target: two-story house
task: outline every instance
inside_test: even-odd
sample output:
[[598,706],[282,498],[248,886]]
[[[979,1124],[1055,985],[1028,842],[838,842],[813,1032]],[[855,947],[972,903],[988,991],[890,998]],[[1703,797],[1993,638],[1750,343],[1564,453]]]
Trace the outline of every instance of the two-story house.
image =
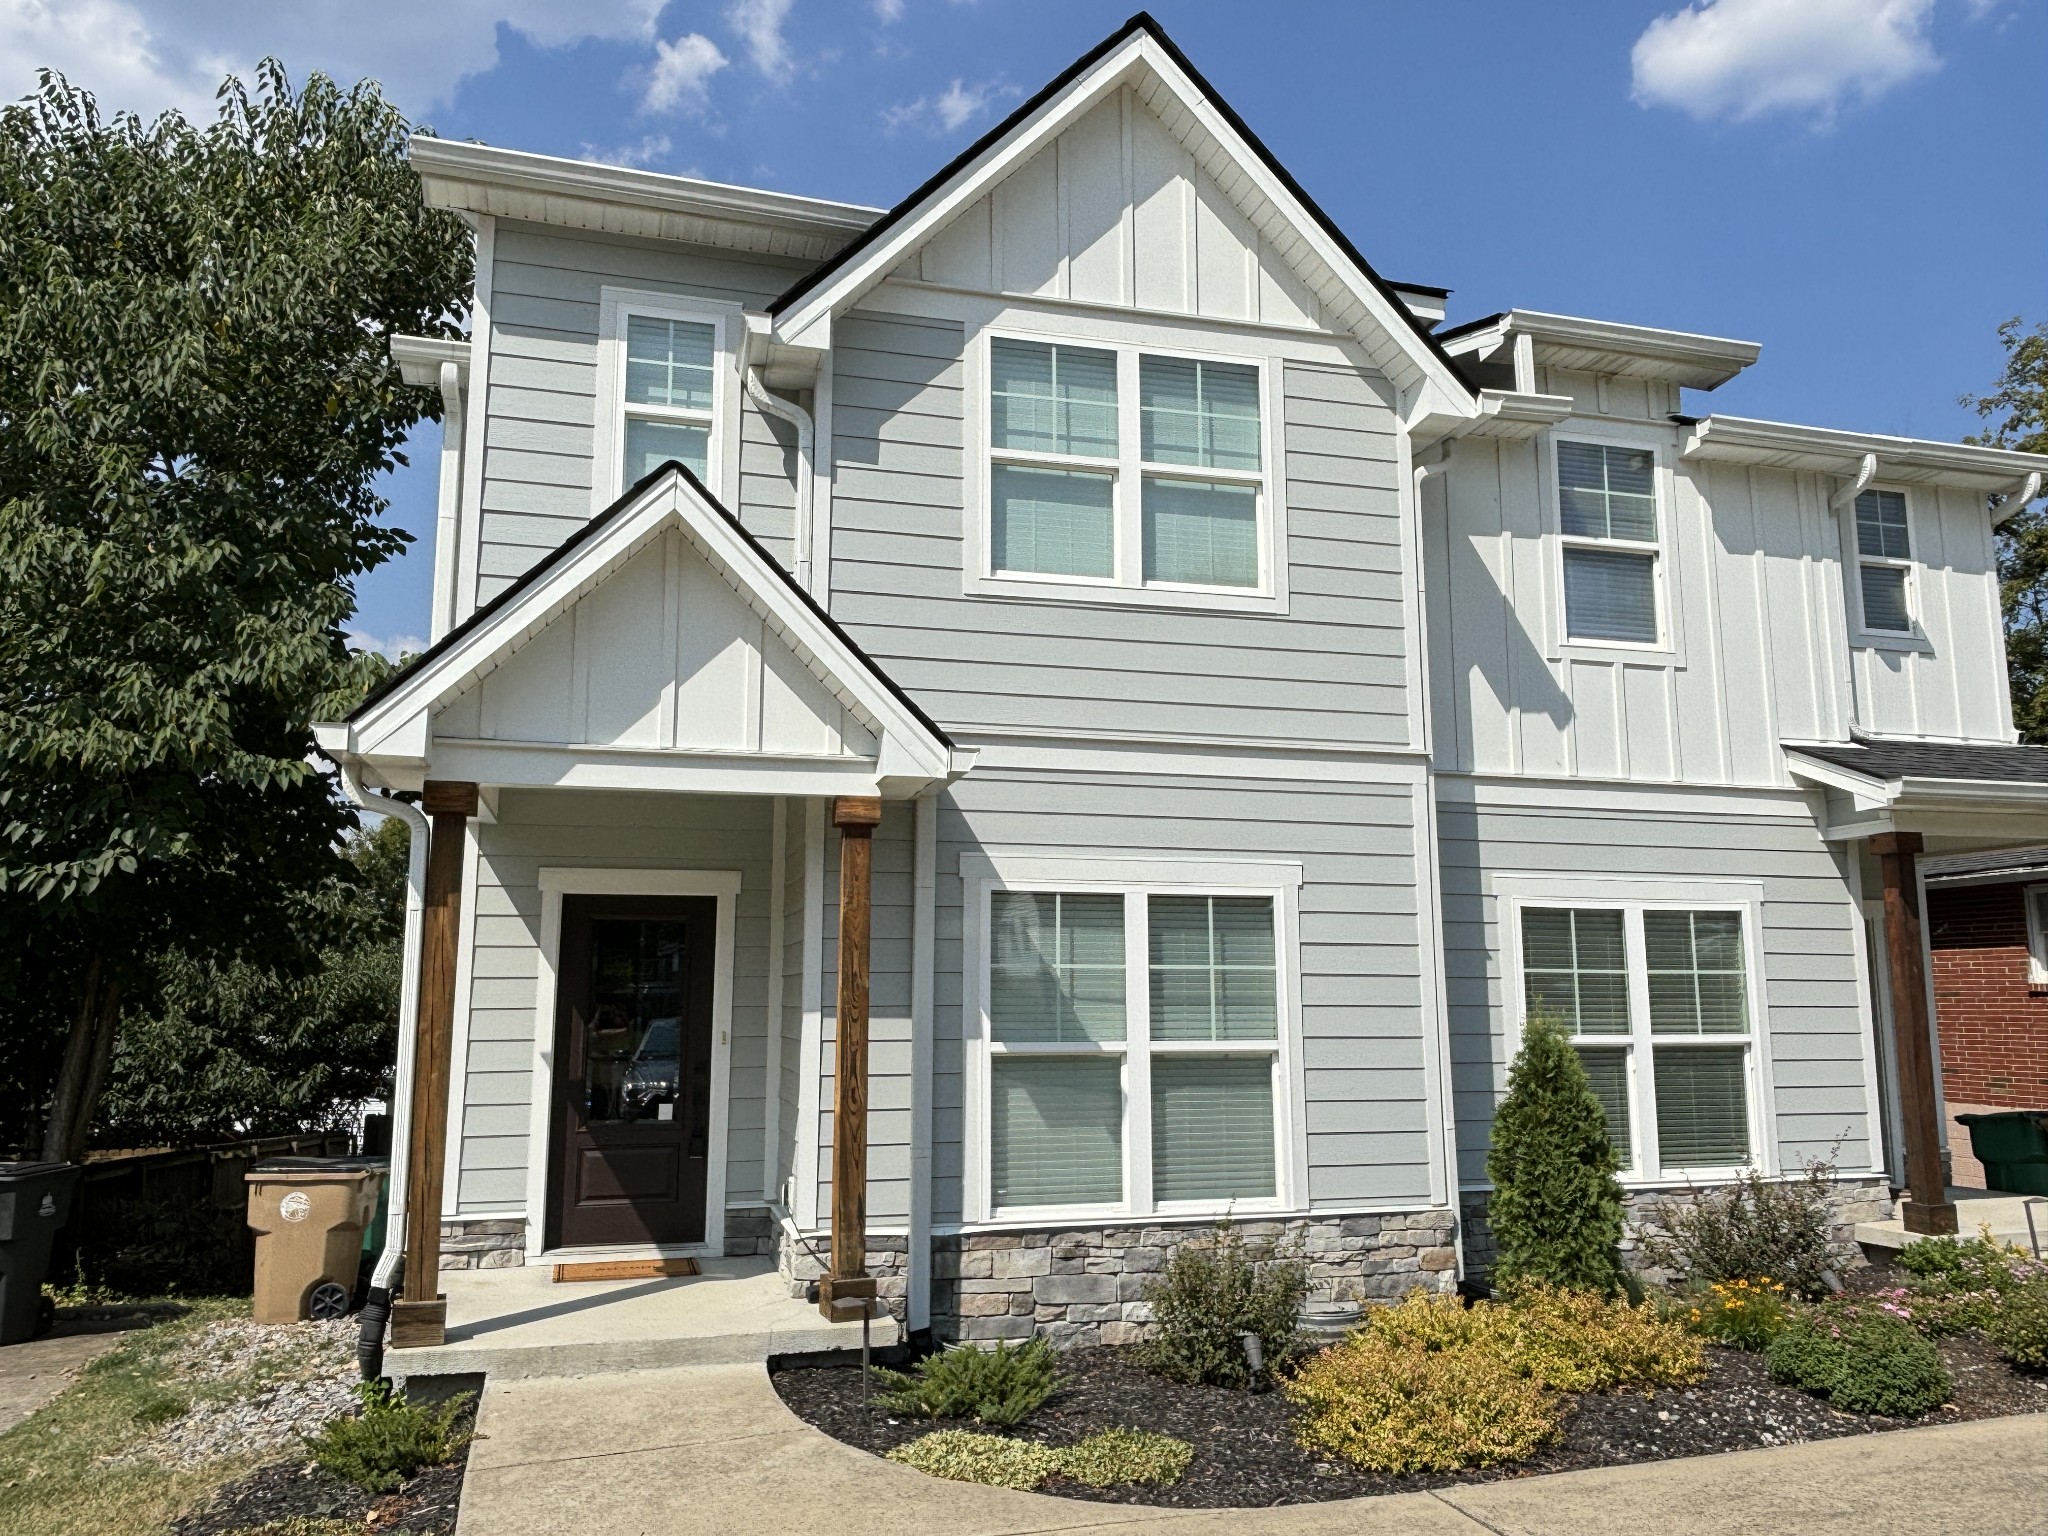
[[910,1326],[950,1337],[1129,1338],[1165,1249],[1227,1214],[1294,1234],[1323,1285],[1385,1295],[1483,1270],[1489,1118],[1531,1007],[1570,1024],[1638,1198],[1831,1156],[1847,1211],[1883,1207],[1910,1175],[1921,1225],[1946,1221],[1913,854],[2048,839],[2048,754],[2011,745],[1992,528],[2037,493],[2043,460],[2009,452],[1698,414],[1685,402],[1756,362],[1755,344],[1522,310],[1443,330],[1444,291],[1384,281],[1151,20],[1138,16],[888,211],[425,138],[412,151],[428,199],[475,224],[479,268],[472,338],[393,349],[447,403],[431,649],[320,740],[357,792],[423,791],[405,1052],[410,1317],[432,1334],[435,1261],[512,1266],[594,1255],[771,1254],[846,1310],[873,1284]]

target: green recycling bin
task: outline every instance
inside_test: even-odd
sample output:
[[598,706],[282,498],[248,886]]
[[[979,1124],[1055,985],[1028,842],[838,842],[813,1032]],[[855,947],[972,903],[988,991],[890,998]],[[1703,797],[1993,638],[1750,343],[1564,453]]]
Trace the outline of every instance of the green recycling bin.
[[42,1288],[55,1235],[69,1219],[74,1189],[80,1170],[76,1165],[58,1162],[0,1162],[0,1346],[31,1339],[47,1329],[53,1313],[43,1305]]
[[1969,1131],[1973,1156],[1983,1165],[1989,1187],[1997,1191],[2027,1195],[2048,1196],[2048,1111],[2020,1110],[1958,1115],[1955,1119]]

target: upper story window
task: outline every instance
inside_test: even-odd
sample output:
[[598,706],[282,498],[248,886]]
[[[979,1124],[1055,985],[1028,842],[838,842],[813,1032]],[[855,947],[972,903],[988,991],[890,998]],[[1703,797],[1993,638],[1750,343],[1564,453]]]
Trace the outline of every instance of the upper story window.
[[1155,352],[1128,345],[1105,346],[997,336],[987,343],[986,382],[988,469],[980,572],[969,579],[1042,590],[1051,584],[1137,593],[1267,597],[1276,591],[1274,513],[1268,459],[1264,368],[1259,364]]
[[1752,1130],[1756,1049],[1742,910],[1667,907],[1634,903],[1522,906],[1519,932],[1524,1016],[1544,1011],[1565,1025],[1606,1114],[1609,1136],[1627,1173],[1653,1180],[1691,1171],[1741,1168],[1754,1162]]
[[599,510],[640,479],[671,460],[693,471],[715,495],[729,496],[734,487],[722,483],[731,467],[725,445],[736,439],[738,396],[732,350],[741,313],[737,306],[695,297],[606,286],[602,291],[597,354],[597,412],[591,494]]
[[1556,443],[1566,640],[1655,646],[1661,639],[1659,601],[1661,549],[1654,452],[1646,448],[1562,440]]
[[1911,531],[1906,496],[1900,491],[1871,489],[1859,493],[1854,504],[1863,628],[1870,632],[1913,634]]

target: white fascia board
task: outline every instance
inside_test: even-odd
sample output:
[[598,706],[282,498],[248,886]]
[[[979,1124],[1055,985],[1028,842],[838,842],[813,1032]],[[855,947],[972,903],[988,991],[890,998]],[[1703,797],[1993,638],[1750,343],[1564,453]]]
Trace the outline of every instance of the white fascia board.
[[850,306],[949,222],[1118,88],[1147,73],[1171,92],[1261,196],[1284,212],[1305,245],[1333,273],[1430,386],[1441,392],[1453,412],[1469,417],[1475,410],[1467,384],[1418,336],[1408,310],[1371,283],[1207,98],[1150,37],[1138,32],[1105,55],[958,174],[922,206],[775,319],[776,338],[795,345],[817,346],[815,327],[831,315]]
[[1569,396],[1490,389],[1480,391],[1478,416],[1468,429],[1468,435],[1512,439],[1526,439],[1537,435],[1572,415],[1576,402]]
[[1698,389],[1712,389],[1729,380],[1760,357],[1760,343],[1588,318],[1515,309],[1499,322],[1502,332],[1528,334],[1537,346],[1539,359],[1552,366],[1656,378]]
[[1990,493],[2010,490],[2048,468],[2048,456],[2003,449],[1714,415],[1693,424],[1680,450],[1687,460],[1731,462],[1850,476],[1856,475],[1866,455],[1876,455],[1880,479],[1923,484],[1946,483]]
[[1787,770],[1794,778],[1850,794],[1861,806],[1876,807],[1890,803],[1898,793],[1898,783],[1869,776],[1827,761],[1802,755],[1794,748],[1786,750],[1785,759]]
[[418,387],[439,387],[441,366],[452,362],[458,369],[462,384],[466,388],[471,355],[471,346],[469,340],[396,335],[390,338],[389,351],[406,385]]
[[425,185],[431,204],[482,213],[495,209],[467,207],[462,189],[477,182],[542,196],[566,197],[651,212],[785,229],[793,232],[849,239],[869,227],[885,210],[865,206],[426,136],[409,141],[408,158]]
[[774,631],[801,653],[815,657],[831,679],[878,727],[897,770],[940,781],[950,776],[951,748],[923,723],[819,614],[795,595],[779,577],[759,570],[760,557],[716,509],[675,473],[651,485],[577,549],[438,656],[430,658],[387,696],[350,722],[349,752],[358,756],[386,750],[382,745],[504,658],[673,522],[768,619]]

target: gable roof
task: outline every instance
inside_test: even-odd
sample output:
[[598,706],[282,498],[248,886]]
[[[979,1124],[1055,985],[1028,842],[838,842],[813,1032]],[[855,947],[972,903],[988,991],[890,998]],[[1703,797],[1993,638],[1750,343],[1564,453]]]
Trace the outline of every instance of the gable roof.
[[936,776],[943,776],[955,750],[950,738],[773,557],[685,465],[670,460],[649,473],[496,596],[377,687],[336,727],[318,727],[323,749],[347,751],[376,738],[382,729],[449,699],[477,675],[510,654],[672,518],[677,518],[732,580],[774,618],[787,639],[815,657],[851,699]]
[[1164,57],[1145,60],[1172,90],[1213,113],[1224,131],[1218,137],[1255,183],[1261,175],[1270,180],[1280,209],[1313,248],[1319,240],[1328,251],[1316,251],[1411,363],[1412,370],[1436,383],[1455,406],[1471,408],[1474,386],[1428,327],[1201,74],[1148,13],[1141,11],[1076,61],[816,269],[800,279],[768,306],[779,330],[800,333],[819,317],[881,280],[903,255],[937,230],[918,227],[919,219],[950,194],[961,208],[1004,177],[997,156],[1014,138],[1024,143],[1054,136],[1065,125],[1041,121],[1070,90],[1096,74],[1103,91],[1120,79],[1122,71],[1105,67],[1133,48],[1151,48]]

